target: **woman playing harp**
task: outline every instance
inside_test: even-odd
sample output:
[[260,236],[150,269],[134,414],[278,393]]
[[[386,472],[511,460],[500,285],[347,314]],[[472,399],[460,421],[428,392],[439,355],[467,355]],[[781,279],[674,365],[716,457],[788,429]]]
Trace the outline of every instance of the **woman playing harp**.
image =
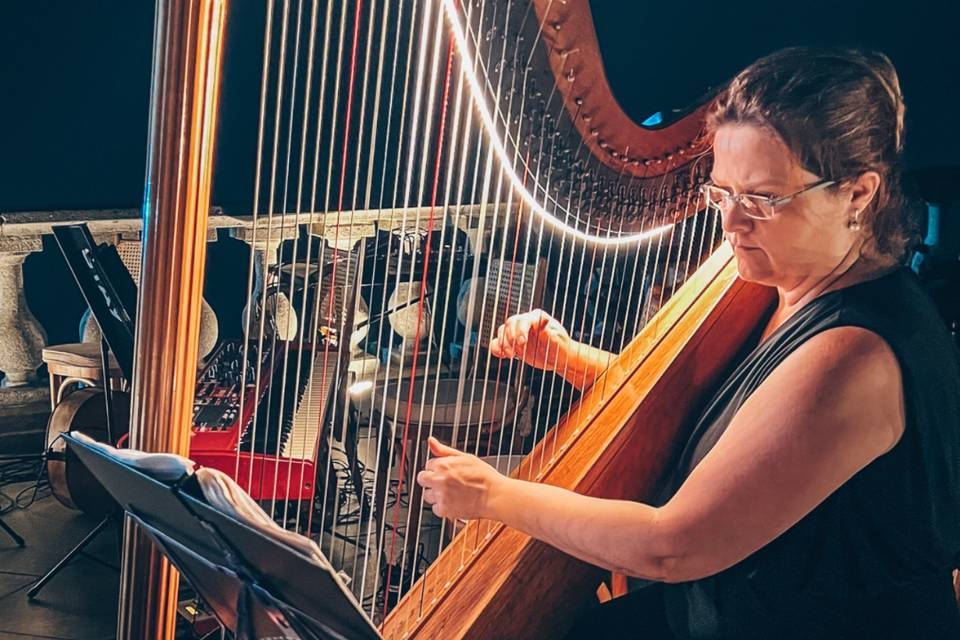
[[[950,339],[931,302],[902,263],[914,230],[898,184],[904,109],[896,73],[886,56],[847,50],[787,49],[761,59],[739,74],[715,103],[707,119],[715,157],[707,199],[719,211],[742,278],[777,288],[780,301],[756,342],[706,406],[678,460],[658,506],[588,497],[550,486],[506,478],[478,459],[431,440],[432,458],[417,478],[438,517],[498,520],[588,562],[654,582],[601,608],[576,626],[573,636],[720,637],[960,637],[960,617],[950,584],[960,544],[958,461],[960,454],[960,370]],[[559,323],[541,310],[509,318],[490,347],[495,355],[562,372],[574,385],[587,386],[604,370],[613,355],[573,342]]]

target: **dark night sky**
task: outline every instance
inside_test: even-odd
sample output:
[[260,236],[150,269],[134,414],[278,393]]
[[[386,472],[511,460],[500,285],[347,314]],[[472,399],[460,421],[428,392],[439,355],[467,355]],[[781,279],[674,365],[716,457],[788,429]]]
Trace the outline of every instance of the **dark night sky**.
[[[34,0],[0,3],[0,119],[4,149],[0,155],[0,211],[139,205],[143,180],[154,4],[148,0]],[[953,117],[960,102],[960,57],[955,30],[960,14],[954,2],[925,0],[902,2],[808,0],[801,3],[696,1],[595,0],[591,2],[611,85],[625,109],[639,121],[654,111],[685,106],[757,57],[783,46],[798,44],[842,44],[871,47],[888,53],[900,71],[907,107],[907,165],[912,168],[958,165],[954,154],[960,147],[960,132]],[[253,167],[263,7],[258,0],[232,1],[214,198],[216,203],[242,203],[251,200],[246,185]]]

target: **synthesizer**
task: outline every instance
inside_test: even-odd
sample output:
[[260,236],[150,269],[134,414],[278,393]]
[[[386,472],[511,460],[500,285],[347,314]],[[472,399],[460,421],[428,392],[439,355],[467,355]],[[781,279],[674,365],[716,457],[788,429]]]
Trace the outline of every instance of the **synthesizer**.
[[333,414],[334,391],[338,370],[339,351],[334,341],[299,347],[288,343],[265,341],[259,350],[255,341],[250,341],[245,352],[243,341],[228,341],[221,344],[198,375],[196,399],[194,405],[190,457],[200,465],[219,469],[232,477],[256,500],[307,500],[314,492],[317,459],[324,426]]

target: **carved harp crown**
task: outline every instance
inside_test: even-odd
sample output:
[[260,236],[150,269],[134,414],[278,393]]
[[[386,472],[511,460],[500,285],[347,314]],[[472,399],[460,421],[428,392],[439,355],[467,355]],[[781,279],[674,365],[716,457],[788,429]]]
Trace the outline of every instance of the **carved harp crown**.
[[[618,106],[606,78],[587,0],[267,0],[263,36],[254,179],[248,211],[235,211],[251,249],[243,337],[213,354],[223,368],[202,368],[203,390],[230,382],[240,405],[214,429],[196,414],[197,340],[227,3],[223,0],[161,0],[156,17],[149,159],[145,202],[146,236],[137,332],[132,444],[148,450],[175,451],[230,473],[281,525],[316,539],[360,608],[386,638],[551,637],[564,631],[600,584],[600,571],[497,523],[439,521],[429,512],[412,477],[425,464],[429,434],[485,457],[508,474],[597,496],[641,500],[651,495],[697,402],[745,339],[770,301],[768,293],[737,280],[728,249],[722,245],[718,218],[699,197],[710,159],[701,137],[704,105],[658,128],[637,125]],[[548,311],[579,341],[620,354],[583,393],[564,381],[567,363],[539,357],[548,370],[491,356],[489,341],[506,317],[538,308]],[[120,637],[172,637],[176,576],[133,526],[127,529],[124,559]]]

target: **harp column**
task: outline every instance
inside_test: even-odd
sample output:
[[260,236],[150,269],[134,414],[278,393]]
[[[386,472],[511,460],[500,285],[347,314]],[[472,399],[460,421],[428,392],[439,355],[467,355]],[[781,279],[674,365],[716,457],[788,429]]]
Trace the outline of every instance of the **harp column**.
[[[215,129],[219,94],[221,53],[227,0],[156,0],[149,136],[143,214],[144,242],[137,319],[130,441],[133,448],[187,454],[196,374]],[[178,574],[128,518],[124,533],[117,638],[172,640],[175,626]]]

